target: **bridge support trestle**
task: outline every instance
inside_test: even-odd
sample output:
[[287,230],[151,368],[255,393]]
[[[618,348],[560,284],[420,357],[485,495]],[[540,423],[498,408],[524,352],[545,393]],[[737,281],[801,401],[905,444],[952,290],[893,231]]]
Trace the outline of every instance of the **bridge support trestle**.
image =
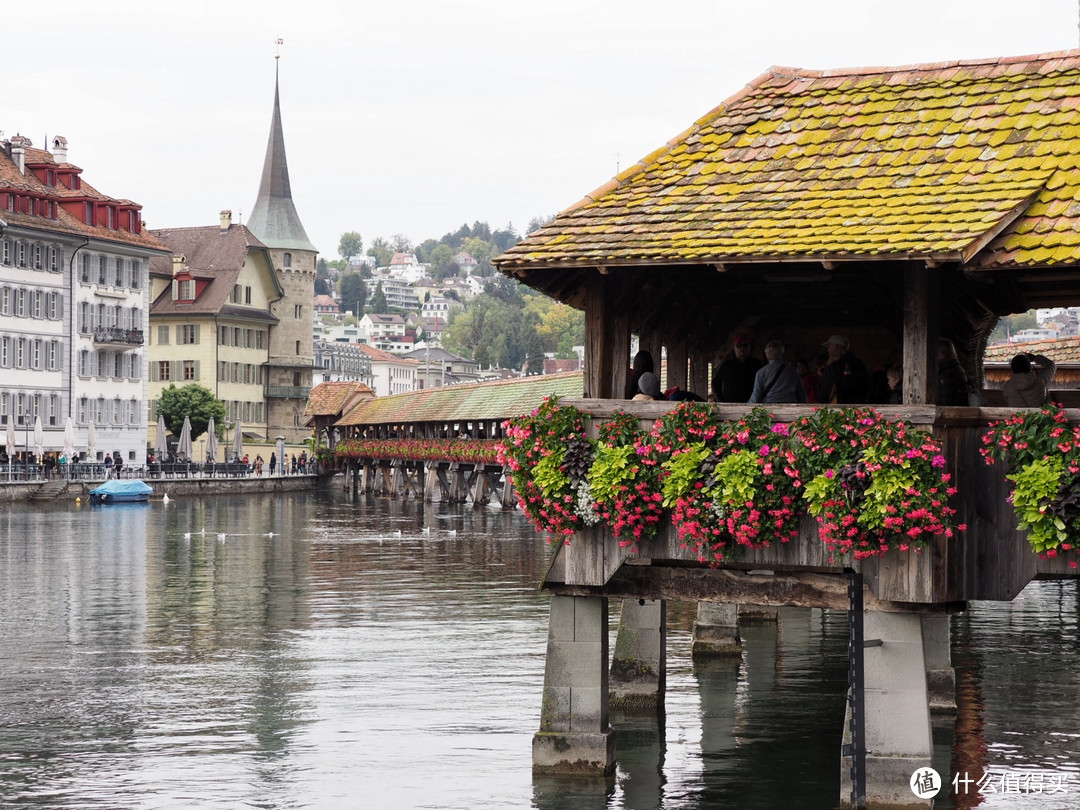
[[732,604],[708,602],[698,602],[696,620],[693,625],[691,650],[694,657],[705,656],[741,656],[742,646],[738,631],[738,606]]
[[[865,759],[866,800],[869,806],[910,807],[931,807],[931,800],[920,800],[910,788],[910,780],[917,770],[930,767],[932,759],[932,739],[927,684],[922,617],[915,614],[866,611],[864,615],[863,640],[864,648],[863,683],[866,750]],[[841,802],[847,806],[851,793],[851,759],[845,755],[841,765]],[[844,730],[850,729],[851,706],[849,702]],[[844,741],[850,743],[850,733],[846,731]]]
[[622,601],[619,626],[610,672],[610,704],[612,708],[627,711],[655,711],[663,708],[666,685],[666,603],[662,600],[651,600],[628,598]]
[[609,724],[608,669],[608,603],[606,597],[580,597],[551,595],[549,629],[540,729],[533,737],[533,772],[590,775],[606,775],[614,772],[615,762],[614,735]]

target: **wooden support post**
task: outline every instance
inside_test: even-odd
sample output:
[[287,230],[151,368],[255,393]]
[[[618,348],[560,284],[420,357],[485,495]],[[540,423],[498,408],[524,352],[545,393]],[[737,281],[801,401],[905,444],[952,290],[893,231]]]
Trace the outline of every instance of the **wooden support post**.
[[597,273],[589,276],[586,282],[585,307],[586,352],[584,378],[584,392],[586,397],[605,398],[621,398],[625,391],[629,362],[629,315],[621,300],[622,285],[618,283],[615,276],[605,276]]
[[487,502],[488,478],[483,465],[477,464],[475,471],[475,475],[472,490],[472,498],[474,508],[482,505]]
[[909,405],[937,404],[937,344],[939,333],[940,309],[940,278],[936,271],[921,264],[911,263],[905,268],[904,285],[904,304],[903,403]]
[[690,364],[690,369],[686,391],[687,390],[697,394],[707,400],[710,392],[709,357],[699,349],[689,358]]
[[436,487],[438,480],[438,462],[433,461],[425,462],[424,502],[429,503],[433,502]]
[[667,379],[662,389],[666,390],[676,386],[687,391],[688,369],[688,346],[684,336],[666,343],[667,353]]
[[512,476],[504,470],[503,475],[503,484],[501,494],[500,502],[503,508],[515,508],[517,500],[515,495]]

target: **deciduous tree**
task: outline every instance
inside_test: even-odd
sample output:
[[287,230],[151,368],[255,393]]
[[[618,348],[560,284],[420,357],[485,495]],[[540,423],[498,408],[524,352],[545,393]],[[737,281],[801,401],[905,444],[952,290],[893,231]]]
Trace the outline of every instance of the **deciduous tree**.
[[224,404],[214,396],[213,392],[195,382],[178,388],[175,384],[171,384],[161,392],[158,402],[158,413],[164,417],[167,429],[176,436],[181,433],[185,416],[189,418],[193,441],[206,432],[210,417],[214,417],[218,434],[224,431],[225,409]]
[[355,231],[351,231],[342,234],[339,241],[339,255],[346,261],[352,257],[361,255],[363,251],[363,242],[361,234]]

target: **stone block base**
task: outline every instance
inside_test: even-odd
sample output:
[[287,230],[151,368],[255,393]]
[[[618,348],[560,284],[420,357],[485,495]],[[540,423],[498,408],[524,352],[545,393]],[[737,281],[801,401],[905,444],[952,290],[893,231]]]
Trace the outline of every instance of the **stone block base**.
[[927,670],[927,688],[930,708],[931,712],[948,713],[955,713],[957,709],[956,700],[955,671],[952,667],[947,669],[933,670]]
[[[910,779],[916,770],[931,767],[930,759],[914,757],[885,757],[866,755],[866,790],[867,806],[879,810],[894,810],[932,807],[932,799],[919,799],[910,788]],[[850,779],[850,757],[842,757],[841,807],[850,807],[851,784]],[[942,792],[950,789],[947,784]]]
[[589,776],[605,776],[615,772],[615,738],[612,730],[600,734],[549,732],[537,732],[533,738],[533,772],[537,774],[559,774]]
[[696,621],[693,628],[691,652],[693,656],[740,657],[742,652],[742,644],[735,627],[729,626],[704,624]]

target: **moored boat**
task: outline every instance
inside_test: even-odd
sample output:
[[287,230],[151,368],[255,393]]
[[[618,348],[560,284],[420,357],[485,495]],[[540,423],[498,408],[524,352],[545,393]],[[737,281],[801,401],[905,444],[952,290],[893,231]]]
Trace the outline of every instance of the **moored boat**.
[[143,481],[138,479],[130,479],[128,480],[110,480],[89,492],[92,503],[111,503],[147,501],[153,489]]

